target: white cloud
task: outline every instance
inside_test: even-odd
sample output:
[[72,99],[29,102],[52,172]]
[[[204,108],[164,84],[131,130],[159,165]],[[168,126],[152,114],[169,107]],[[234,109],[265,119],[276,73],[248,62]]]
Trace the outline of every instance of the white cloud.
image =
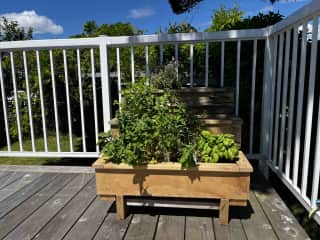
[[17,21],[21,27],[25,28],[26,29],[30,27],[33,29],[34,34],[41,34],[48,33],[57,35],[63,33],[63,28],[62,26],[55,23],[49,18],[45,16],[41,16],[37,14],[34,10],[29,10],[31,11],[25,11],[18,13],[14,12],[10,13],[0,14],[0,17],[4,17],[11,21]]
[[155,14],[155,11],[153,9],[147,8],[138,8],[134,9],[131,9],[128,16],[130,18],[137,19],[151,16]]
[[271,12],[269,11],[274,11],[274,9],[273,5],[269,5],[267,6],[266,6],[263,8],[259,10],[259,12],[266,13]]

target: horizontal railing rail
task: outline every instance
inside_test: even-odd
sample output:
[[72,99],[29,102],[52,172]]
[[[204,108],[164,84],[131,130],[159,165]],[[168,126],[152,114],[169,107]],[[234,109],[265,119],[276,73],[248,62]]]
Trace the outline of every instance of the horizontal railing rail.
[[188,33],[166,34],[141,35],[133,36],[122,36],[116,37],[104,36],[89,38],[54,39],[50,40],[30,40],[20,41],[0,42],[0,51],[9,51],[35,49],[46,49],[69,48],[86,48],[97,47],[101,44],[104,44],[108,46],[128,46],[151,45],[179,43],[185,43],[209,41],[226,41],[243,40],[264,39],[268,37],[270,33],[270,28],[263,28],[259,29],[235,30],[216,32],[202,32]]

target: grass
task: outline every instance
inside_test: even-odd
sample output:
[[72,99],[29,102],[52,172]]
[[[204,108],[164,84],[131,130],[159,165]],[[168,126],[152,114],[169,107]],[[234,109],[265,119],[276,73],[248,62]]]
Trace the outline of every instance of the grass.
[[[80,159],[67,158],[37,157],[33,158],[19,157],[0,157],[0,164],[5,165],[76,165],[78,166],[83,165],[88,166],[94,161],[91,159]],[[70,151],[69,136],[64,134],[60,134],[60,141],[61,151]],[[56,137],[54,134],[50,133],[47,138],[48,142],[48,151],[57,151],[56,141]],[[40,137],[35,139],[35,143],[36,151],[44,151],[44,142],[42,137]],[[26,151],[31,151],[32,147],[31,140],[29,139],[23,139],[23,149]],[[79,151],[80,147],[80,140],[77,136],[73,136],[73,143],[74,151]],[[13,151],[19,151],[19,142],[13,142],[11,146]],[[7,146],[0,148],[0,151],[7,151]]]

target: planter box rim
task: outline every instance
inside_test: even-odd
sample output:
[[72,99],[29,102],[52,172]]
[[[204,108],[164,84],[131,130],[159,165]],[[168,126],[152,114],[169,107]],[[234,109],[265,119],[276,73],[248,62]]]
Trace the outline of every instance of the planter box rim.
[[93,163],[92,167],[96,170],[101,170],[105,169],[112,170],[132,171],[139,170],[144,170],[167,171],[176,171],[189,172],[193,171],[206,172],[217,172],[221,173],[228,172],[250,173],[254,171],[251,165],[243,152],[239,150],[239,159],[234,163],[207,163],[199,162],[196,167],[186,168],[182,168],[180,163],[174,162],[164,162],[153,164],[149,164],[142,166],[131,166],[125,163],[116,164],[111,162],[104,162],[108,158],[100,157]]

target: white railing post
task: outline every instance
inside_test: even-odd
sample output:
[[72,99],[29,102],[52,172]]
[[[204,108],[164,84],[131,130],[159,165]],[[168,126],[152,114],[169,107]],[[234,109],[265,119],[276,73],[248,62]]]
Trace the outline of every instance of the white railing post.
[[107,39],[106,37],[102,37],[101,36],[99,45],[100,55],[100,64],[101,78],[102,94],[103,120],[103,124],[104,132],[106,132],[110,130],[111,129],[110,125],[111,113],[111,103],[110,92],[109,71],[108,66]]
[[271,109],[272,89],[271,84],[272,86],[272,80],[273,66],[272,62],[275,61],[273,54],[275,45],[275,39],[267,38],[265,41],[264,65],[264,71],[262,89],[262,102],[261,123],[260,146],[260,150],[262,157],[259,162],[259,168],[263,175],[268,179],[269,171],[267,161],[269,161],[268,156],[268,151],[271,143],[270,134],[270,129],[272,118],[270,114]]

